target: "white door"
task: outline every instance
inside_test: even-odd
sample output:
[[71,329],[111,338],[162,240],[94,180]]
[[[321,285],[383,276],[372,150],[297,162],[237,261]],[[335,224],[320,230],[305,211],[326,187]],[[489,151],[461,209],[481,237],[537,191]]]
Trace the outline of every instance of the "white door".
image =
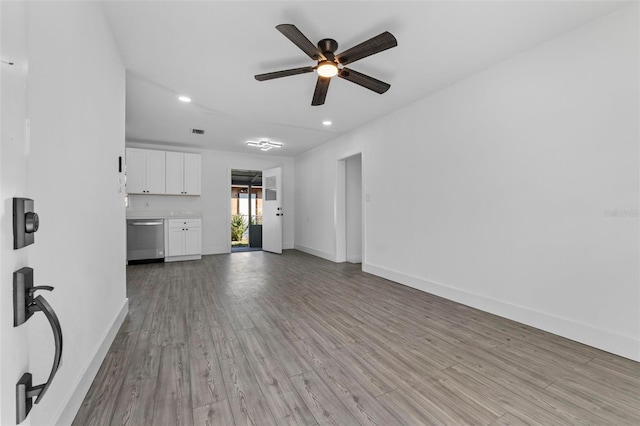
[[280,254],[282,253],[282,219],[284,213],[282,207],[282,171],[281,166],[273,169],[263,170],[262,174],[263,184],[263,215],[262,238],[263,250]]
[[[0,391],[0,425],[14,425],[16,416],[15,386],[20,377],[31,368],[29,345],[29,330],[33,322],[13,327],[13,272],[25,266],[30,266],[29,257],[33,245],[16,250],[13,249],[12,206],[12,197],[31,197],[31,192],[28,187],[28,168],[29,144],[27,130],[27,12],[27,5],[22,2],[12,2],[0,1],[0,38],[3,63],[0,64],[0,79],[2,86],[0,93],[1,114],[0,119],[1,134],[0,147],[0,198],[2,202],[2,214],[0,218],[0,297],[0,360],[0,376],[2,380],[2,387]],[[35,209],[39,207],[39,200],[35,199]],[[30,424],[30,417],[21,426]],[[39,375],[34,384],[39,384]]]

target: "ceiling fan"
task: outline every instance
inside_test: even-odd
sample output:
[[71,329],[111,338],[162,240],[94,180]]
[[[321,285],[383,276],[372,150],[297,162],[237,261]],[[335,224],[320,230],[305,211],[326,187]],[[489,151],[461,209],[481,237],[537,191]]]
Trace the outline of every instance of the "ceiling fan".
[[339,44],[333,39],[323,39],[318,42],[317,47],[293,24],[280,24],[275,27],[280,32],[297,46],[313,60],[317,61],[317,65],[255,75],[255,80],[262,81],[316,71],[318,75],[317,81],[311,105],[315,106],[324,104],[331,78],[336,75],[339,77],[381,94],[389,89],[390,85],[367,75],[345,67],[348,64],[380,52],[397,46],[397,41],[393,35],[386,31],[339,54],[335,54]]

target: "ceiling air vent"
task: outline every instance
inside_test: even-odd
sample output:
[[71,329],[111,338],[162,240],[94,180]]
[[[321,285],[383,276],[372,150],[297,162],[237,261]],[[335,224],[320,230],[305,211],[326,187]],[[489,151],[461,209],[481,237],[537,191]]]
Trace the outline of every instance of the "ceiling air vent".
[[197,129],[193,128],[191,130],[192,135],[193,134],[203,135],[205,132],[205,131],[201,129]]

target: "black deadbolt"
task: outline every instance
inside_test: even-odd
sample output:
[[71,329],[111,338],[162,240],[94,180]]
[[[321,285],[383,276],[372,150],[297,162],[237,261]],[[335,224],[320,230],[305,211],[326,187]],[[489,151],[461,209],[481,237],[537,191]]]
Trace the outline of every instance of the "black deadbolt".
[[14,249],[19,249],[34,243],[34,233],[39,229],[39,217],[34,211],[34,202],[32,199],[24,198],[13,198],[13,223],[14,245]]
[[25,214],[25,232],[28,233],[33,233],[37,231],[39,227],[39,218],[36,212],[28,212],[26,213]]

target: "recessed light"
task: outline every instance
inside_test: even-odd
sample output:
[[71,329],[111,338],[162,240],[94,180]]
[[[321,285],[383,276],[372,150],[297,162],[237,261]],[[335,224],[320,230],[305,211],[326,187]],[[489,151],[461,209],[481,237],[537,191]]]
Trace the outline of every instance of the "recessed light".
[[178,99],[183,102],[187,103],[191,102],[191,99],[189,97],[185,96],[181,95],[183,96],[179,96]]
[[329,120],[326,120],[321,123],[325,126],[331,126],[332,124],[333,123]]

